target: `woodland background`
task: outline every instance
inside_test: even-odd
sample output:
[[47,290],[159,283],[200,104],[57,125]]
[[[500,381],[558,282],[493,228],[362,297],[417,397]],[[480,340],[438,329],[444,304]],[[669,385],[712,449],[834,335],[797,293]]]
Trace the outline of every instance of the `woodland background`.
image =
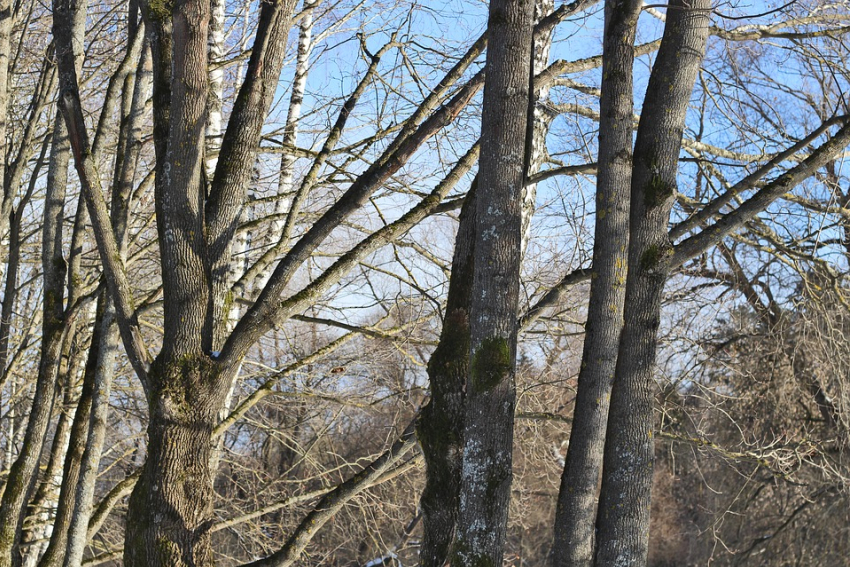
[[[240,333],[237,321],[262,301],[287,303],[246,346],[212,433],[214,472],[211,522],[206,528],[217,565],[240,565],[260,560],[297,541],[293,565],[417,565],[422,536],[420,501],[426,475],[419,447],[410,439],[395,453],[390,449],[430,399],[427,368],[443,327],[458,217],[475,175],[481,111],[480,84],[488,6],[471,0],[310,0],[275,3],[292,26],[279,45],[280,78],[266,78],[267,119],[258,102],[256,136],[241,154],[222,141],[252,63],[262,2],[213,0],[210,9],[206,104],[195,191],[210,202],[225,168],[238,169],[246,200],[237,204],[230,252],[216,268],[227,289],[214,301],[223,332]],[[151,52],[151,27],[141,34],[142,21],[175,7],[167,1],[90,1],[81,17],[80,5],[0,1],[0,130],[3,194],[0,209],[0,480],[4,485],[0,549],[14,565],[122,565],[129,496],[146,460],[151,402],[135,372],[145,365],[127,356],[114,321],[125,317],[151,353],[166,352],[172,342],[168,296],[184,266],[162,253],[163,229],[157,185],[181,168],[163,169],[155,116],[163,104],[153,93],[159,55]],[[843,146],[751,217],[675,266],[665,286],[653,385],[655,462],[648,565],[844,565],[850,552],[847,445],[850,422],[850,188]],[[505,565],[547,565],[581,362],[598,205],[596,183],[604,6],[590,1],[556,5],[540,0],[536,19],[555,11],[546,41],[536,43],[533,159],[528,176],[537,186],[525,196],[512,480]],[[850,4],[803,0],[786,4],[732,1],[711,5],[708,47],[688,102],[670,229],[673,243],[693,235],[802,163],[845,124],[848,112]],[[76,64],[81,115],[94,143],[88,155],[111,211],[116,256],[124,266],[132,317],[103,298],[108,287],[96,220],[88,213],[59,101],[64,91],[62,56]],[[635,129],[666,17],[664,5],[639,8],[633,70]],[[397,160],[283,280],[272,272],[331,210],[388,160]],[[334,491],[342,505],[305,531],[323,496]],[[56,13],[75,23],[68,43],[53,33]],[[215,359],[225,343],[214,337],[202,348]],[[370,469],[389,450],[393,458]]]

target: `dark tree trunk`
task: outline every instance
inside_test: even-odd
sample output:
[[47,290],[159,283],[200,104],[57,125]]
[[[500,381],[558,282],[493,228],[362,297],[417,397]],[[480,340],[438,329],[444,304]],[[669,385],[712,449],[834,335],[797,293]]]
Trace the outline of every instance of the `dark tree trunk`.
[[148,430],[148,455],[141,475],[130,497],[125,539],[124,562],[125,567],[205,567],[214,564],[209,530],[212,525],[213,473],[209,465],[213,447],[212,432],[217,422],[218,409],[223,401],[223,393],[212,391],[209,384],[215,383],[219,369],[208,357],[187,355],[177,359],[167,360],[159,359],[152,365],[149,377],[151,406]]
[[529,0],[495,0],[491,2],[488,27],[489,41],[482,121],[481,152],[476,202],[475,254],[472,298],[470,306],[470,367],[466,390],[467,400],[457,534],[453,564],[461,566],[501,565],[512,476],[513,421],[515,401],[514,382],[521,245],[522,190],[529,159],[529,124],[533,19],[533,2]]
[[552,559],[556,567],[590,565],[593,560],[594,530],[599,479],[602,467],[608,409],[622,325],[628,253],[629,203],[632,169],[632,140],[634,37],[642,3],[634,0],[608,0],[605,6],[605,26],[600,113],[599,147],[593,268],[586,331],[573,420],[556,513]]
[[476,204],[475,190],[478,181],[474,181],[460,214],[460,221],[456,238],[445,317],[439,343],[427,364],[432,397],[423,411],[416,430],[426,464],[426,483],[420,502],[423,514],[423,538],[420,550],[420,566],[425,567],[441,567],[446,563],[455,531],[460,488],[460,476],[463,445],[464,409],[464,393],[469,371],[469,307],[472,295]]
[[706,0],[676,0],[669,5],[662,44],[650,78],[635,147],[632,187],[631,232],[624,329],[622,333],[606,441],[602,489],[599,503],[596,565],[602,566],[646,565],[654,452],[653,429],[654,372],[657,330],[659,326],[662,294],[673,252],[668,236],[669,215],[675,198],[679,154],[687,107],[705,49],[709,28],[710,1]]

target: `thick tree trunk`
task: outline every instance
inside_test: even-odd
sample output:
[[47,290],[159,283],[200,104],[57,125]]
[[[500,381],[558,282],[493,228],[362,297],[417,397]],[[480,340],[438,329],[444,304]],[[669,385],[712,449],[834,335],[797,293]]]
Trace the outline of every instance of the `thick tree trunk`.
[[623,318],[629,235],[629,198],[632,169],[632,137],[634,38],[642,2],[633,0],[607,0],[605,7],[605,26],[600,111],[599,145],[593,270],[584,345],[572,426],[556,512],[552,560],[555,567],[588,566],[593,560],[593,541],[599,479],[602,467],[608,409]]
[[[455,532],[459,502],[464,420],[464,394],[469,372],[469,313],[472,297],[476,201],[474,180],[461,211],[455,245],[445,317],[439,343],[429,362],[428,371],[432,398],[423,410],[418,427],[418,433],[427,467],[426,483],[420,503],[423,513],[423,539],[420,551],[420,566],[425,567],[442,567],[448,559]],[[545,141],[552,118],[538,102],[548,97],[548,84],[532,92],[534,106],[530,160],[527,175],[537,172],[547,157]],[[535,31],[532,71],[536,75],[547,67],[554,25]],[[526,250],[535,205],[536,184],[523,184],[522,205],[521,252]],[[554,2],[550,0],[535,0],[535,19],[537,23],[552,12]]]
[[220,370],[206,355],[186,356],[166,361],[160,358],[152,366],[150,374],[151,402],[148,432],[148,455],[141,475],[130,498],[125,537],[124,562],[125,567],[206,567],[214,564],[209,530],[213,520],[213,472],[210,467],[213,444],[212,436],[223,394],[210,390]]
[[461,479],[461,489],[454,563],[459,566],[501,565],[512,476],[513,417],[515,402],[514,382],[521,245],[522,189],[529,160],[529,129],[533,15],[533,2],[529,0],[495,0],[491,2],[488,26],[489,41],[482,121],[481,152],[477,193],[473,292],[470,311],[470,359]]
[[663,39],[649,82],[635,148],[632,188],[631,231],[625,317],[612,396],[599,509],[596,566],[645,565],[648,548],[651,493],[654,455],[653,427],[654,371],[657,332],[660,322],[661,299],[672,256],[667,227],[676,192],[676,179],[684,122],[691,93],[705,51],[711,4],[708,0],[676,0],[669,5]]

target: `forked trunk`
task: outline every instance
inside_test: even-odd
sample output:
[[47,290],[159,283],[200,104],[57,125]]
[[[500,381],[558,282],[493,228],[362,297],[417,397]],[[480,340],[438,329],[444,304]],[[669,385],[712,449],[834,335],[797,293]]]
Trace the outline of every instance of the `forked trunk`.
[[556,509],[552,558],[552,567],[590,567],[594,553],[594,530],[597,508],[598,488],[602,465],[610,396],[616,364],[624,310],[628,249],[630,193],[632,161],[632,139],[634,39],[642,4],[633,0],[608,0],[605,4],[605,29],[601,91],[597,189],[593,267],[584,345],[569,443]]
[[706,47],[711,6],[707,0],[675,0],[669,6],[661,47],[650,77],[635,146],[631,196],[629,260],[624,320],[610,405],[597,526],[598,541],[595,562],[596,567],[642,566],[647,564],[654,453],[654,374],[657,330],[660,324],[661,303],[665,282],[672,266],[673,249],[668,237],[669,215],[675,200],[679,154],[689,101]]

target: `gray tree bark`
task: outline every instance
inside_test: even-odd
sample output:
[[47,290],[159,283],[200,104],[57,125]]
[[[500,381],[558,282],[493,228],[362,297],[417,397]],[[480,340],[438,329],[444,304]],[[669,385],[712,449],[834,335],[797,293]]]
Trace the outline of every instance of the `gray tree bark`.
[[[444,321],[439,343],[428,364],[431,398],[423,410],[417,430],[427,468],[426,483],[420,502],[423,513],[423,539],[420,551],[421,566],[442,567],[448,559],[454,537],[458,513],[465,405],[464,396],[469,370],[469,312],[472,295],[476,203],[475,196],[476,179],[472,184],[461,211],[455,245]],[[547,97],[549,86],[543,83],[532,92],[533,118],[530,161],[528,165],[528,175],[538,171],[547,156],[545,142],[552,117],[537,103]],[[536,74],[546,70],[555,22],[544,21],[552,12],[554,3],[550,0],[535,0],[535,29],[532,73]],[[536,184],[525,182],[522,193],[521,253],[525,251],[535,206]]]
[[533,20],[533,2],[529,0],[494,0],[490,5],[488,28],[489,40],[482,120],[480,171],[476,197],[475,259],[473,265],[473,290],[470,307],[470,367],[466,390],[467,397],[457,534],[453,562],[459,566],[501,565],[512,476],[513,419],[515,403],[514,373],[515,369],[522,221],[522,190],[530,156],[530,90],[533,79],[531,71]]
[[464,396],[469,372],[469,308],[472,298],[476,206],[475,194],[477,181],[474,181],[461,210],[456,239],[444,321],[439,343],[428,363],[431,398],[422,411],[417,428],[417,434],[426,464],[426,482],[420,501],[423,517],[423,538],[420,550],[420,566],[425,567],[443,567],[448,559],[456,527],[460,489],[460,479],[463,445],[464,411]]
[[569,443],[556,509],[552,560],[555,567],[586,566],[592,564],[598,487],[602,466],[608,410],[623,319],[629,235],[629,207],[632,166],[633,74],[635,33],[642,2],[633,0],[607,0],[605,6],[605,23],[601,93],[595,231],[592,275],[584,345]]
[[669,215],[675,199],[679,155],[686,113],[695,80],[706,49],[711,3],[707,0],[676,0],[669,5],[663,39],[649,82],[635,147],[632,186],[631,231],[624,328],[622,333],[608,425],[598,517],[598,539],[596,561],[597,566],[645,565],[648,549],[650,509],[654,454],[653,427],[654,367],[663,288],[671,266],[672,246],[668,237]]

